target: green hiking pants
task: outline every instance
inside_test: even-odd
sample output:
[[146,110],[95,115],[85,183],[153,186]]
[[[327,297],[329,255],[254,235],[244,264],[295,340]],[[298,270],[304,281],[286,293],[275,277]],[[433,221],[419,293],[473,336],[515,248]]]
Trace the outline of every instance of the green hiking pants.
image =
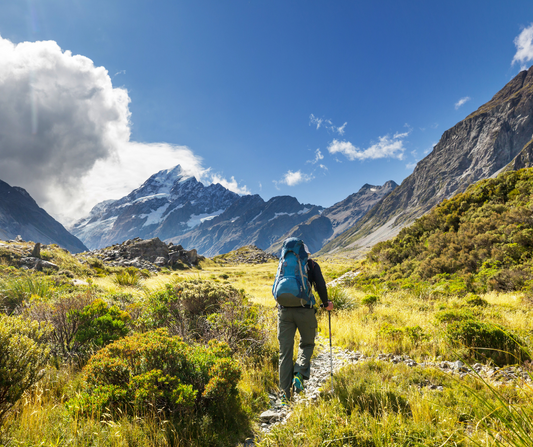
[[[309,379],[310,373],[310,361],[314,350],[317,322],[314,309],[300,308],[284,308],[278,309],[278,337],[280,353],[279,364],[279,381],[280,389],[284,392],[287,399],[290,399],[293,376],[297,373],[301,374],[305,380]],[[293,359],[294,339],[297,328],[300,335],[300,342],[297,360],[295,365],[293,365]]]

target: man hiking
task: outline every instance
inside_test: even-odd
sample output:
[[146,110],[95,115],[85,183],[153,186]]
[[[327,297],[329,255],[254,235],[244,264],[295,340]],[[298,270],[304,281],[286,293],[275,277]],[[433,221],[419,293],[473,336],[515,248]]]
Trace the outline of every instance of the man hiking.
[[[287,404],[291,397],[291,387],[298,393],[304,390],[304,381],[309,379],[310,373],[310,361],[314,350],[317,325],[315,299],[312,290],[313,285],[325,309],[329,311],[333,310],[333,303],[328,300],[327,289],[320,267],[316,262],[309,258],[309,251],[303,242],[296,238],[288,238],[284,242],[281,252],[280,260],[276,277],[272,290],[274,297],[278,303],[278,337],[280,353],[279,364],[279,382],[280,388],[283,392],[282,403]],[[297,360],[294,366],[292,361],[296,329],[300,335],[300,342]]]

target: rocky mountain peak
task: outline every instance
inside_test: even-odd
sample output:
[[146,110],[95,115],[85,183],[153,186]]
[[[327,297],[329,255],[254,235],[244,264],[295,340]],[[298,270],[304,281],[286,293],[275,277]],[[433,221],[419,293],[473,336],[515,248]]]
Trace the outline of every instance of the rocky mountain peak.
[[526,71],[522,71],[489,101],[456,125],[444,132],[440,140],[431,153],[418,163],[413,173],[404,180],[402,184],[371,209],[360,222],[323,248],[322,253],[334,253],[340,251],[359,257],[375,243],[395,236],[402,228],[421,216],[442,200],[464,190],[471,184],[481,179],[493,176],[510,163],[533,138],[533,67]]
[[296,237],[305,241],[312,253],[317,252],[327,243],[354,225],[357,221],[363,217],[368,210],[398,186],[392,179],[381,186],[365,184],[360,188],[358,192],[352,194],[345,199],[324,210],[320,214],[311,216],[309,219],[292,228],[271,246],[268,250],[273,253],[277,253],[280,249],[284,239],[288,237]]
[[216,217],[235,201],[239,196],[220,185],[210,185],[206,187],[193,176],[185,173],[178,164],[173,168],[160,171],[152,175],[139,187],[121,199],[103,202],[95,206],[88,217],[75,223],[71,230],[92,249],[108,246],[135,237],[149,239],[154,237],[169,238],[183,233],[205,221]]

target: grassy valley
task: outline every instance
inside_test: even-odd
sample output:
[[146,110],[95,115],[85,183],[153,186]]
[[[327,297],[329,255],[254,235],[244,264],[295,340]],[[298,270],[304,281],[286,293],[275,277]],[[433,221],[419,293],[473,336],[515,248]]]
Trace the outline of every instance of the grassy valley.
[[[308,405],[294,405],[288,422],[263,433],[257,416],[269,407],[269,394],[277,392],[277,366],[276,311],[270,291],[277,267],[276,260],[258,260],[259,253],[251,248],[201,261],[198,267],[175,270],[164,268],[157,273],[132,268],[111,267],[95,257],[73,256],[54,245],[41,250],[42,258],[59,266],[42,272],[20,269],[20,260],[31,253],[34,244],[11,241],[0,246],[0,293],[3,312],[0,317],[0,409],[2,445],[107,446],[210,446],[242,445],[252,436],[257,446],[298,446],[531,445],[533,404],[531,382],[533,342],[533,304],[531,285],[533,226],[531,219],[532,172],[525,169],[480,182],[434,209],[390,241],[376,245],[365,260],[318,259],[328,282],[338,279],[328,290],[337,307],[332,313],[333,343],[368,358],[339,370],[334,377],[334,394],[327,383],[318,399]],[[319,311],[319,336],[328,337],[328,314]],[[441,365],[459,360],[465,365],[458,369],[447,369]]]

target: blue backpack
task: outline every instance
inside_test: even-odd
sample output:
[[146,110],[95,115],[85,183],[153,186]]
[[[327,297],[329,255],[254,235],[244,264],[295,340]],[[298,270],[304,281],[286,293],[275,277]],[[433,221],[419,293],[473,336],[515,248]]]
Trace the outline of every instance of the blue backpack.
[[308,277],[308,255],[301,240],[292,237],[285,240],[282,249],[278,268],[275,280],[272,289],[272,293],[276,301],[284,307],[314,306],[315,300]]

